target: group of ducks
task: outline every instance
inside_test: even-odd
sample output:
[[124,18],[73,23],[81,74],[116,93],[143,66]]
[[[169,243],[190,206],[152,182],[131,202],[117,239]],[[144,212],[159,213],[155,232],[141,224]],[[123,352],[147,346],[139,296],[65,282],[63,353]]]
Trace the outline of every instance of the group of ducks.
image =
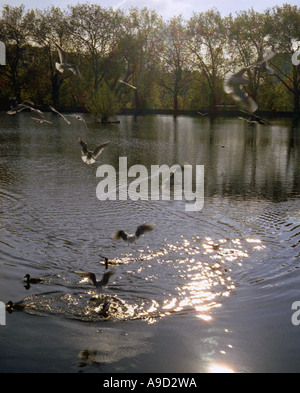
[[[89,165],[94,164],[97,158],[111,141],[108,141],[98,145],[93,150],[89,150],[86,142],[79,138],[79,143],[81,146],[82,158],[83,162]],[[10,115],[14,115],[26,109],[39,114],[40,118],[33,117],[32,119],[40,123],[44,123],[53,124],[53,123],[45,119],[43,112],[33,106],[33,102],[26,100],[15,107],[10,109],[7,113]],[[124,230],[120,230],[113,236],[117,239],[122,239],[130,243],[135,243],[137,239],[145,233],[154,229],[154,225],[144,224],[139,226],[134,234],[127,234]],[[68,69],[75,75],[81,79],[81,75],[77,65],[68,63],[66,59],[66,55],[62,47],[55,42],[58,51],[60,62],[55,64],[57,70],[61,73]],[[96,289],[100,290],[108,284],[110,277],[114,274],[111,270],[103,274],[102,279],[98,281],[95,274],[91,272],[75,272],[84,278],[88,279]],[[44,278],[33,278],[27,273],[24,278],[25,282],[25,288],[29,289],[31,284],[38,284],[43,282]],[[26,306],[25,304],[9,301],[6,306],[8,312],[23,310]],[[110,304],[110,300],[106,297],[102,308],[98,314],[107,317]],[[49,106],[49,108],[63,118],[66,123],[70,125],[71,123],[65,116],[56,110],[53,106]],[[80,115],[73,115],[77,120],[82,121],[86,124],[85,120]],[[136,87],[121,80],[118,81],[136,90]],[[107,258],[105,258],[105,268],[108,269],[109,262]]]
[[[123,230],[118,230],[114,235],[114,239],[122,239],[130,244],[134,243],[145,233],[153,230],[155,226],[147,224],[143,224],[138,226],[134,234],[129,234]],[[91,272],[83,272],[75,271],[75,273],[79,275],[83,278],[89,280],[92,285],[96,288],[96,290],[100,291],[107,286],[111,277],[115,273],[112,271],[108,271],[103,274],[101,280],[97,280],[95,273]],[[27,305],[20,302],[14,303],[11,301],[6,302],[6,308],[9,313],[16,311],[21,311],[25,309]],[[25,289],[29,289],[31,284],[37,284],[45,282],[44,278],[31,277],[29,273],[24,276],[25,285]],[[102,308],[98,311],[98,315],[107,318],[109,315],[109,310],[111,303],[110,297],[105,297],[104,302]],[[116,264],[112,261],[110,261],[105,256],[104,261],[105,269],[107,270],[109,265]]]

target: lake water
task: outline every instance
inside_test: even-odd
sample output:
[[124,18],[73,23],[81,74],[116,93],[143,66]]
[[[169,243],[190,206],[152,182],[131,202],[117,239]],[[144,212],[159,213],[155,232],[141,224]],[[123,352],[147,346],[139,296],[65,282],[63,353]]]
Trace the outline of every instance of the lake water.
[[[120,116],[120,124],[98,124],[85,114],[87,125],[70,116],[70,126],[60,117],[50,113],[45,115],[53,124],[38,124],[25,111],[13,117],[1,112],[0,117],[0,195],[1,199],[0,286],[0,300],[5,303],[10,300],[26,305],[25,310],[6,313],[6,325],[0,326],[0,372],[166,372],[201,372],[222,371],[245,372],[300,372],[300,327],[292,323],[292,304],[300,299],[300,131],[287,119],[272,119],[271,126],[251,125],[238,119],[222,118],[212,121],[208,118],[157,116],[134,117]],[[119,157],[127,157],[128,165],[141,164],[150,169],[151,165],[176,164],[204,165],[204,205],[201,211],[186,211],[186,200],[99,200],[95,193],[100,180],[95,176],[99,165],[110,164],[118,171]],[[108,268],[115,272],[105,289],[100,293],[75,272],[94,272],[99,280],[105,272],[104,255],[115,263]],[[105,141],[111,142],[93,165],[85,165],[81,159],[79,136],[92,148]],[[132,234],[140,223],[156,224],[154,229],[130,245],[111,236],[120,228]],[[106,319],[97,314],[106,297],[111,301],[109,315]],[[42,277],[45,282],[26,286],[23,277],[28,273],[33,277]]]

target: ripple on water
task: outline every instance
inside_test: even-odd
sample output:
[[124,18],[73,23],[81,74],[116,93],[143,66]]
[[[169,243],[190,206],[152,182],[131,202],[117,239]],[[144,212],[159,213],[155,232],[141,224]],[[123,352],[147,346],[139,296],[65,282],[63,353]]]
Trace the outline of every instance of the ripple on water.
[[5,213],[18,211],[23,206],[23,202],[21,196],[17,195],[17,194],[7,190],[0,188],[0,197],[1,201],[0,214],[4,214]]
[[[95,322],[108,319],[113,321],[130,319],[134,314],[134,307],[116,296],[104,295],[95,295],[88,292],[50,292],[48,293],[33,294],[24,298],[21,303],[25,306],[24,311],[29,314],[39,316],[54,315],[63,317],[69,319],[79,320],[85,322]],[[106,299],[109,300],[110,304],[108,317],[102,316],[100,312]]]

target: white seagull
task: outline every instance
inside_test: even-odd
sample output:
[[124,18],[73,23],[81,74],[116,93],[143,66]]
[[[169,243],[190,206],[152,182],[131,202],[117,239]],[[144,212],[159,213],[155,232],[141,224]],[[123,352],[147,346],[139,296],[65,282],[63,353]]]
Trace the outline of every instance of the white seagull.
[[98,146],[92,151],[88,150],[87,144],[80,138],[79,137],[79,142],[82,148],[82,160],[87,164],[91,164],[95,163],[97,157],[101,154],[104,149],[110,142],[110,141],[103,143]]
[[44,115],[42,111],[31,106],[32,105],[34,105],[34,103],[30,101],[26,100],[22,102],[22,103],[8,111],[7,114],[12,115],[14,115],[26,109],[30,109],[30,110],[38,113],[42,116],[44,117]]
[[119,82],[128,86],[135,90],[137,90],[137,87],[134,86],[122,80],[119,80]]
[[66,59],[66,55],[65,52],[61,46],[56,43],[55,44],[56,46],[58,51],[60,62],[61,63],[56,62],[55,64],[56,68],[59,72],[63,73],[65,69],[69,69],[73,74],[77,76],[81,79],[82,77],[79,70],[78,66],[74,64],[71,64],[67,63]]
[[31,119],[36,121],[37,122],[41,124],[44,123],[53,124],[52,122],[47,120],[33,117]]
[[53,106],[49,106],[49,107],[52,111],[56,113],[64,119],[66,123],[70,125],[71,123],[70,121],[66,119],[66,117],[56,110]]
[[263,52],[262,50],[257,61],[254,65],[255,67],[259,68],[260,71],[269,75],[274,75],[274,71],[269,65],[268,61],[269,61],[274,57],[276,53],[274,51],[270,51],[264,58],[263,56]]
[[128,242],[129,243],[135,243],[139,237],[143,235],[145,233],[153,230],[155,226],[153,225],[145,224],[143,224],[139,226],[134,234],[127,234],[124,230],[120,230],[118,231],[114,234],[114,238],[119,239],[123,239],[123,240]]
[[252,97],[250,97],[243,87],[243,85],[248,84],[250,81],[242,76],[249,67],[245,67],[240,70],[236,73],[230,72],[226,74],[224,82],[224,90],[227,94],[231,94],[233,98],[237,101],[241,102],[244,108],[251,114],[255,112],[258,108],[257,104]]
[[87,125],[86,122],[82,116],[75,114],[71,115],[76,118],[78,120],[84,123],[87,128],[89,127]]
[[224,91],[227,93],[232,95],[235,100],[241,102],[244,107],[248,113],[253,114],[258,108],[258,106],[254,99],[251,97],[249,95],[243,87],[245,85],[250,81],[243,76],[246,70],[253,68],[260,68],[260,70],[269,74],[274,74],[273,70],[269,66],[267,62],[275,56],[275,52],[270,51],[264,58],[261,53],[257,62],[253,63],[248,66],[241,69],[236,73],[229,72],[225,75],[224,86]]

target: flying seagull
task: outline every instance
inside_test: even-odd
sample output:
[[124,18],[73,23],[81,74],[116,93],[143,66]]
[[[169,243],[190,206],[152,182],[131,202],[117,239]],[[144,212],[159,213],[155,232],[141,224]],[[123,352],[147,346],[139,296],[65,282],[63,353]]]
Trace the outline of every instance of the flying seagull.
[[36,112],[42,116],[43,118],[44,116],[44,115],[42,111],[38,109],[31,107],[32,106],[22,104],[24,107],[25,110],[26,108],[31,110],[32,111]]
[[33,107],[34,103],[31,101],[25,100],[20,104],[8,111],[7,114],[12,115],[14,115],[26,109],[30,109],[30,110],[38,113],[42,116],[44,117],[44,115],[42,111]]
[[82,77],[79,70],[78,66],[74,64],[71,64],[67,63],[66,59],[66,55],[65,52],[61,46],[56,43],[55,44],[56,46],[58,51],[60,62],[61,63],[56,62],[55,64],[56,68],[59,72],[63,73],[65,69],[69,69],[73,74],[77,76],[81,79]]
[[75,273],[79,274],[82,277],[89,280],[97,289],[101,289],[106,286],[107,286],[110,278],[114,273],[115,272],[109,271],[103,274],[102,279],[99,281],[97,281],[96,276],[94,273],[90,272],[80,272],[76,271]]
[[263,57],[262,51],[257,61],[253,63],[248,66],[241,69],[236,73],[229,72],[225,76],[224,84],[224,88],[225,92],[232,95],[235,100],[241,102],[244,107],[248,113],[253,114],[258,108],[258,106],[254,99],[251,97],[249,95],[243,87],[245,85],[250,81],[243,76],[246,70],[254,68],[259,68],[261,71],[271,75],[275,73],[274,72],[267,62],[275,56],[275,52],[270,51],[267,55]]
[[95,163],[97,157],[101,154],[104,149],[110,142],[110,141],[103,143],[98,146],[92,151],[88,150],[87,144],[80,138],[79,137],[79,142],[82,147],[82,160],[87,164],[91,164]]
[[56,110],[53,106],[49,106],[49,107],[52,111],[56,113],[64,119],[66,123],[70,125],[71,123],[70,121],[66,119],[66,117]]
[[276,53],[275,52],[271,50],[270,52],[265,55],[267,56],[263,56],[263,51],[261,51],[261,52],[258,59],[256,63],[254,63],[256,67],[258,67],[260,71],[269,75],[274,75],[274,71],[269,65],[268,61],[269,61],[274,57]]
[[[245,121],[250,124],[256,124],[267,125],[271,125],[271,123],[264,119],[260,117],[253,113],[254,114],[251,114],[249,119],[247,119],[243,117],[239,117],[239,119]],[[242,112],[244,112],[243,110]],[[245,113],[247,113],[246,111]]]
[[224,82],[224,90],[227,94],[231,94],[233,98],[237,101],[241,102],[244,108],[251,114],[255,112],[258,108],[257,104],[252,97],[250,97],[243,87],[243,85],[248,84],[249,80],[242,76],[249,67],[244,67],[236,73],[230,72],[226,74]]
[[89,127],[87,125],[86,122],[82,116],[76,114],[72,115],[78,120],[84,123],[87,128]]
[[135,234],[127,234],[124,230],[120,230],[115,233],[114,236],[117,239],[123,239],[123,240],[128,242],[129,243],[135,243],[139,237],[140,237],[145,233],[153,230],[155,226],[153,225],[145,224],[139,225],[136,231]]
[[36,121],[37,122],[41,124],[44,123],[53,124],[52,122],[47,120],[33,117],[31,119]]
[[137,87],[134,86],[122,80],[119,80],[119,82],[128,86],[135,90],[137,90]]
[[11,108],[10,110],[6,112],[7,114],[11,115],[15,115],[20,112],[26,109],[26,107],[21,104],[16,107]]

